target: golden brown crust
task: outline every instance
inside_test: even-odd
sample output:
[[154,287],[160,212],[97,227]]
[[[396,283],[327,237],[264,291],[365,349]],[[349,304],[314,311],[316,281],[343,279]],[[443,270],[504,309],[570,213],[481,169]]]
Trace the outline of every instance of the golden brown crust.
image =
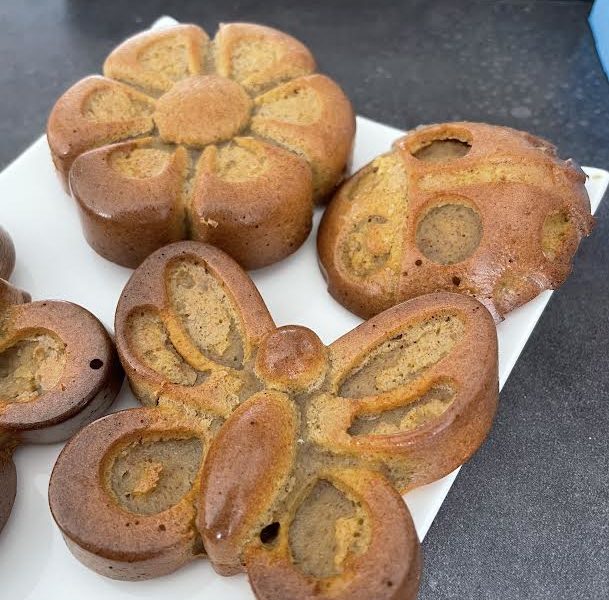
[[[497,402],[497,340],[493,319],[477,300],[454,294],[432,294],[394,307],[326,347],[313,332],[301,326],[276,327],[252,282],[233,260],[215,247],[195,242],[179,242],[155,252],[134,272],[119,301],[115,322],[118,350],[136,396],[150,408],[125,411],[97,422],[82,431],[60,454],[50,485],[52,511],[74,555],[98,572],[122,579],[152,577],[173,570],[205,549],[216,570],[224,575],[246,570],[258,598],[415,598],[421,563],[416,533],[399,493],[447,474],[475,451],[489,431]],[[167,444],[195,435],[204,449],[185,465],[190,475],[166,476],[183,457],[177,450],[157,451],[158,459],[136,457],[148,443]],[[121,532],[135,519],[141,528],[131,540]],[[167,517],[173,514],[181,536],[168,536]],[[133,461],[117,473],[111,469],[133,456]],[[169,482],[181,491],[166,499]],[[150,508],[142,519],[138,505]]]
[[[221,24],[214,40],[216,55],[216,69],[221,76],[233,78],[244,86],[248,91],[258,93],[269,87],[293,78],[312,73],[316,68],[315,59],[303,44],[291,36],[270,27],[248,23]],[[246,65],[239,71],[239,46],[246,46],[251,43],[261,53],[277,52],[272,60],[265,61],[262,67],[255,68],[248,70]]]
[[0,398],[0,430],[23,442],[46,443],[65,440],[86,424],[104,414],[120,390],[123,375],[112,341],[101,323],[85,309],[69,302],[53,301],[40,301],[6,307],[2,317],[3,326],[0,338],[0,349],[4,352],[16,346],[20,341],[33,335],[48,334],[58,339],[60,351],[65,355],[65,364],[55,385],[29,401],[14,401]]
[[290,252],[298,248],[307,238],[311,228],[313,207],[310,200],[312,187],[310,169],[308,165],[289,152],[262,141],[251,138],[235,138],[232,147],[237,147],[261,164],[259,172],[255,178],[239,178],[223,171],[216,147],[208,147],[200,159],[193,187],[190,215],[193,239],[213,244],[228,253],[245,268],[254,269],[269,264],[287,248]]
[[[203,474],[205,493],[201,495],[197,519],[197,525],[202,534],[205,549],[217,572],[226,575],[241,571],[241,555],[243,546],[267,524],[260,517],[268,512],[276,501],[292,470],[296,451],[294,444],[298,423],[295,409],[287,395],[275,392],[260,392],[247,400],[234,412],[230,420],[220,431],[211,448]],[[262,482],[259,477],[260,470],[269,470],[268,477]]]
[[[324,201],[341,180],[351,155],[355,130],[355,117],[348,100],[339,86],[326,76],[318,74],[312,74],[291,81],[256,98],[256,109],[251,125],[252,132],[272,141],[304,157],[311,166],[313,174],[314,197],[317,202]],[[274,111],[269,109],[287,98],[295,97],[311,93],[319,105],[318,111],[314,116],[302,115],[288,116],[278,108]]]
[[142,135],[151,132],[154,126],[152,115],[154,100],[131,88],[113,80],[98,76],[90,76],[76,83],[59,98],[50,114],[47,126],[47,137],[53,161],[66,190],[69,190],[68,178],[72,164],[79,155],[88,150],[128,138]]
[[177,46],[184,61],[185,76],[201,74],[204,70],[204,64],[209,42],[208,36],[200,27],[190,24],[181,24],[159,31],[148,31],[137,34],[129,38],[116,47],[105,60],[103,68],[104,75],[157,93],[169,90],[175,82],[178,75],[171,68],[169,61],[159,64],[154,61],[163,61],[163,53],[171,51],[171,45]]
[[248,548],[246,556],[246,566],[249,579],[257,598],[266,599],[296,598],[304,600],[323,598],[365,600],[372,598],[387,600],[415,599],[417,595],[421,565],[419,543],[411,518],[402,499],[383,476],[369,471],[354,470],[335,473],[329,472],[322,475],[348,488],[362,505],[371,523],[371,539],[366,551],[348,562],[342,575],[319,580],[305,575],[294,564],[290,557],[287,534],[282,532],[273,549],[269,549],[260,544]]
[[[54,163],[79,204],[86,240],[99,254],[129,268],[137,266],[150,252],[172,241],[191,238],[215,244],[233,256],[245,268],[256,268],[271,264],[294,252],[307,238],[312,225],[313,202],[323,200],[341,180],[351,152],[355,128],[353,109],[343,92],[330,78],[314,73],[315,63],[309,51],[297,40],[272,28],[244,23],[222,25],[212,43],[198,26],[182,25],[135,35],[116,48],[105,61],[103,77],[92,76],[77,83],[59,99],[49,118],[47,135]],[[182,157],[161,170],[159,152],[164,151]],[[122,159],[114,166],[110,159],[116,142],[124,142]],[[129,144],[136,144],[141,151],[128,153]],[[138,139],[148,134],[154,139]]]
[[122,411],[100,419],[74,437],[65,447],[53,471],[49,488],[49,500],[53,515],[72,551],[90,568],[101,574],[118,579],[143,579],[171,572],[195,558],[197,537],[192,524],[194,513],[192,492],[161,514],[140,514],[127,512],[115,501],[109,502],[108,484],[104,476],[107,465],[127,444],[155,438],[196,436],[201,439],[203,446],[207,446],[207,433],[204,424],[179,414],[143,408]]
[[[478,298],[498,320],[545,289],[556,289],[570,274],[572,258],[582,237],[588,235],[593,225],[583,172],[571,163],[559,160],[552,145],[538,138],[509,128],[467,122],[442,124],[416,129],[395,143],[391,152],[376,159],[343,184],[323,217],[318,236],[320,262],[332,296],[359,316],[369,317],[401,301],[439,290],[461,292]],[[450,145],[430,159],[426,149],[447,139]]]
[[7,305],[27,303],[31,301],[31,297],[28,293],[13,286],[4,279],[0,279],[0,314]]
[[[91,246],[100,254],[113,261],[134,268],[147,256],[160,246],[182,239],[185,234],[185,224],[183,201],[183,179],[189,167],[189,159],[184,148],[156,147],[153,138],[144,139],[107,146],[84,153],[76,159],[70,172],[70,185],[73,197],[77,201],[85,237]],[[138,172],[128,171],[116,157],[133,156],[133,152],[139,150],[162,153],[165,159],[151,177],[140,177]]]

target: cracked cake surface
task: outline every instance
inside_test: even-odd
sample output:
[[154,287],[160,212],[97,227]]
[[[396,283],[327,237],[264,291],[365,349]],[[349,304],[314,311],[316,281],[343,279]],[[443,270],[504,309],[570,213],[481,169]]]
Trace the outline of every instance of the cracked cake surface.
[[590,233],[594,223],[585,186],[586,175],[572,162],[559,159],[552,144],[522,131],[480,123],[458,122],[419,127],[394,143],[390,151],[374,159],[342,185],[327,208],[320,225],[317,242],[320,263],[332,295],[352,312],[367,318],[403,300],[438,291],[460,292],[478,298],[499,321],[511,310],[531,300],[543,290],[557,288],[568,278],[580,240]]
[[119,579],[144,579],[169,573],[197,557],[207,557],[222,576],[246,571],[257,598],[356,598],[415,599],[420,571],[419,546],[412,521],[400,494],[447,474],[475,453],[490,428],[497,403],[497,339],[492,317],[478,301],[458,294],[431,294],[391,308],[326,346],[312,330],[296,325],[276,326],[252,281],[230,257],[211,245],[181,241],[154,252],[134,272],[119,300],[115,322],[118,350],[132,389],[143,406],[97,420],[74,437],[62,452],[53,471],[49,491],[50,507],[70,549],[80,560],[100,574]]
[[315,60],[307,48],[293,37],[266,26],[244,23],[222,24],[213,40],[197,25],[180,25],[134,35],[112,51],[104,63],[103,76],[90,76],[76,83],[58,100],[48,119],[47,136],[56,170],[79,206],[85,238],[99,254],[121,265],[136,267],[149,253],[170,242],[189,238],[209,242],[223,249],[247,269],[273,264],[296,250],[310,233],[313,205],[329,196],[342,178],[351,153],[356,124],[351,105],[339,86],[327,77],[316,72]]

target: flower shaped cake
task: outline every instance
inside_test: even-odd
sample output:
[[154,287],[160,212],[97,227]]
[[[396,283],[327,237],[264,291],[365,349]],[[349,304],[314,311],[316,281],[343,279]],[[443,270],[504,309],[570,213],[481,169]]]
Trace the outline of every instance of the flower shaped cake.
[[350,310],[366,319],[399,302],[435,291],[453,291],[475,296],[499,320],[509,311],[531,300],[543,290],[558,288],[568,276],[581,238],[589,234],[593,225],[583,171],[570,161],[559,160],[552,144],[525,132],[485,124],[460,122],[418,128],[395,142],[391,151],[376,158],[343,184],[325,212],[318,234],[318,252],[331,294]]
[[88,426],[70,441],[56,463],[49,489],[51,510],[71,550],[80,560],[101,574],[120,579],[148,578],[173,571],[198,556],[209,556],[217,572],[226,575],[246,570],[257,598],[413,599],[417,593],[420,565],[418,541],[409,513],[399,494],[445,475],[473,455],[490,428],[497,403],[497,340],[492,316],[475,300],[458,294],[435,294],[401,304],[370,320],[326,347],[312,331],[300,326],[276,327],[253,283],[234,261],[214,246],[183,241],[155,252],[134,272],[119,301],[115,323],[119,353],[134,392],[145,407],[115,413]]
[[180,25],[134,36],[117,47],[104,62],[104,76],[90,76],[77,83],[58,100],[49,118],[47,136],[55,166],[78,204],[86,240],[100,255],[125,266],[136,267],[149,253],[170,242],[190,238],[209,242],[229,252],[244,268],[257,268],[277,261],[299,248],[310,232],[313,204],[329,195],[341,179],[351,153],[355,124],[351,105],[339,87],[328,77],[315,73],[315,61],[307,48],[295,39],[279,31],[259,25],[234,23],[221,26],[213,41],[196,25]]
[[0,227],[0,304],[0,531],[8,518],[15,499],[17,476],[12,456],[14,450],[20,443],[47,443],[65,440],[84,425],[103,415],[119,391],[123,378],[123,373],[112,342],[102,324],[84,308],[68,302],[52,301],[30,302],[30,296],[10,285],[4,278],[10,276],[14,265],[14,249],[8,234]]

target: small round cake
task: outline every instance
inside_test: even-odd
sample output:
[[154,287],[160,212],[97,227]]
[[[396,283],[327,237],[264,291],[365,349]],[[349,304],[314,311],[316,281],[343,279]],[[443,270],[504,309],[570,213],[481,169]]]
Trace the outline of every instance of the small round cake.
[[543,290],[557,288],[567,279],[581,238],[589,234],[594,225],[583,171],[571,161],[558,159],[555,147],[540,138],[509,128],[478,123],[458,122],[417,128],[395,142],[390,152],[379,156],[344,183],[325,212],[318,234],[318,253],[330,293],[348,309],[366,319],[401,301],[436,291],[460,292],[478,298],[499,321],[511,310],[531,300]]
[[329,197],[342,178],[352,150],[356,122],[350,102],[336,83],[315,71],[315,59],[302,43],[278,30],[254,24],[234,23],[221,25],[213,41],[196,25],[181,25],[135,35],[118,46],[104,62],[104,76],[90,76],[76,83],[58,100],[49,117],[47,135],[53,161],[65,185],[77,202],[86,239],[99,254],[121,265],[135,267],[154,250],[171,242],[186,239],[202,240],[222,248],[246,268],[258,268],[275,262],[296,251],[311,231],[313,204]]

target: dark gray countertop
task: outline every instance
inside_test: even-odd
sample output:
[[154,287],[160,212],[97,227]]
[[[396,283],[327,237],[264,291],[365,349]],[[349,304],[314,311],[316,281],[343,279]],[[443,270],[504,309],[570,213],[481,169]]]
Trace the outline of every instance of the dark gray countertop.
[[[212,32],[220,20],[248,20],[262,22],[287,30],[310,45],[322,68],[340,82],[360,114],[401,128],[454,119],[481,120],[525,129],[554,141],[564,156],[572,156],[582,164],[609,168],[609,85],[599,65],[586,19],[591,3],[579,1],[464,2],[432,0],[394,2],[355,0],[340,5],[327,2],[284,4],[270,0],[162,2],[53,0],[48,2],[2,2],[0,12],[0,166],[4,166],[42,132],[52,102],[70,84],[89,72],[98,72],[104,56],[123,37],[149,25],[159,14],[168,13],[183,21],[197,22]],[[502,392],[500,410],[490,439],[460,474],[424,544],[425,560],[420,599],[599,599],[609,597],[609,278],[609,201],[599,211],[597,229],[582,243],[571,279],[555,294]]]

